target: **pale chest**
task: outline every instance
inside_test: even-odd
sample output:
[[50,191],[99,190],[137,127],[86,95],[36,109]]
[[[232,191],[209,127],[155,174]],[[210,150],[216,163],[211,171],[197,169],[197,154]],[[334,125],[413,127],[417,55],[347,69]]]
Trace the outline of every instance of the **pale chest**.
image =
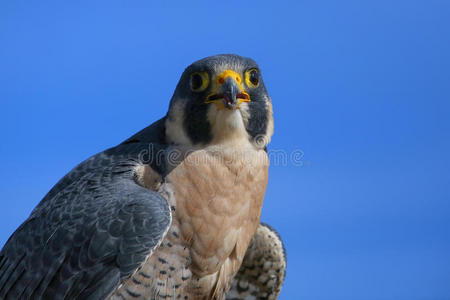
[[173,190],[175,208],[174,217],[179,223],[180,236],[183,243],[189,246],[192,260],[191,268],[196,274],[201,275],[211,274],[217,271],[235,248],[238,261],[244,253],[247,243],[259,223],[260,212],[267,182],[268,159],[264,151],[217,153],[205,151],[198,151],[191,154],[177,167],[168,175],[167,180]]
[[160,188],[161,193],[166,195],[172,207],[172,225],[161,244],[142,266],[141,270],[131,278],[128,287],[138,294],[151,299],[157,295],[183,299],[203,299],[204,297],[221,299],[231,280],[239,268],[250,240],[258,225],[268,176],[268,159],[264,150],[247,153],[215,153],[202,150],[191,153],[168,174],[164,183]]

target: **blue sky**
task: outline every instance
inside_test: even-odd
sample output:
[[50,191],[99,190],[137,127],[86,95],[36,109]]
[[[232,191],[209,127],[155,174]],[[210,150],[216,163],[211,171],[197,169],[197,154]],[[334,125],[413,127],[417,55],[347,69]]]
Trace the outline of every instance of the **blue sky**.
[[197,59],[219,53],[234,53],[254,58],[259,63],[274,106],[275,132],[270,148],[288,152],[302,150],[302,165],[272,165],[262,219],[277,228],[285,240],[288,256],[288,272],[281,299],[409,299],[450,299],[450,3],[444,0],[312,1],[121,1],[1,1],[0,8],[0,123],[1,138],[0,198],[3,207],[0,213],[0,246],[4,243],[51,187],[76,164],[93,154],[117,144],[166,113],[170,97],[184,68]]

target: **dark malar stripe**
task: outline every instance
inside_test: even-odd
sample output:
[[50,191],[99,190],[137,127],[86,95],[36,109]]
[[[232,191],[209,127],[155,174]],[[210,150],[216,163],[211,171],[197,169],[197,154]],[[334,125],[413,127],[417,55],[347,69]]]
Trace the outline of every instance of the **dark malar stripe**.
[[186,130],[187,134],[190,139],[194,144],[203,143],[207,143],[212,140],[211,127],[207,119],[207,111],[209,106],[202,103],[193,103],[192,102],[188,103],[184,113],[184,126]]
[[250,102],[248,106],[249,108],[249,117],[248,122],[246,128],[252,140],[259,137],[266,135],[268,120],[268,112],[266,102],[259,101],[257,102]]

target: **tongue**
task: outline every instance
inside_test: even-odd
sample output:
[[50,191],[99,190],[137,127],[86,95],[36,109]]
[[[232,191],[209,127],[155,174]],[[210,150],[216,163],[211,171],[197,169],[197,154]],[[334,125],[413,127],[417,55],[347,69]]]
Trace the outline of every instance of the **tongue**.
[[226,105],[227,106],[231,106],[233,102],[233,101],[228,94],[224,94],[223,97],[224,101]]

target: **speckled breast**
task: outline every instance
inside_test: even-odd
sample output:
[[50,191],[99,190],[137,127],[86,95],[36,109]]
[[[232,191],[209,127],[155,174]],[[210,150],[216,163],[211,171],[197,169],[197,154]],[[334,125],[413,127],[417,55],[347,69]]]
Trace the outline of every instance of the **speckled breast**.
[[234,151],[208,149],[193,151],[168,174],[160,191],[167,196],[172,208],[172,225],[161,244],[142,266],[138,272],[124,284],[121,290],[129,290],[140,298],[147,299],[171,298],[178,299],[222,299],[233,277],[240,267],[250,240],[258,226],[268,175],[268,157],[264,150],[247,149]]

